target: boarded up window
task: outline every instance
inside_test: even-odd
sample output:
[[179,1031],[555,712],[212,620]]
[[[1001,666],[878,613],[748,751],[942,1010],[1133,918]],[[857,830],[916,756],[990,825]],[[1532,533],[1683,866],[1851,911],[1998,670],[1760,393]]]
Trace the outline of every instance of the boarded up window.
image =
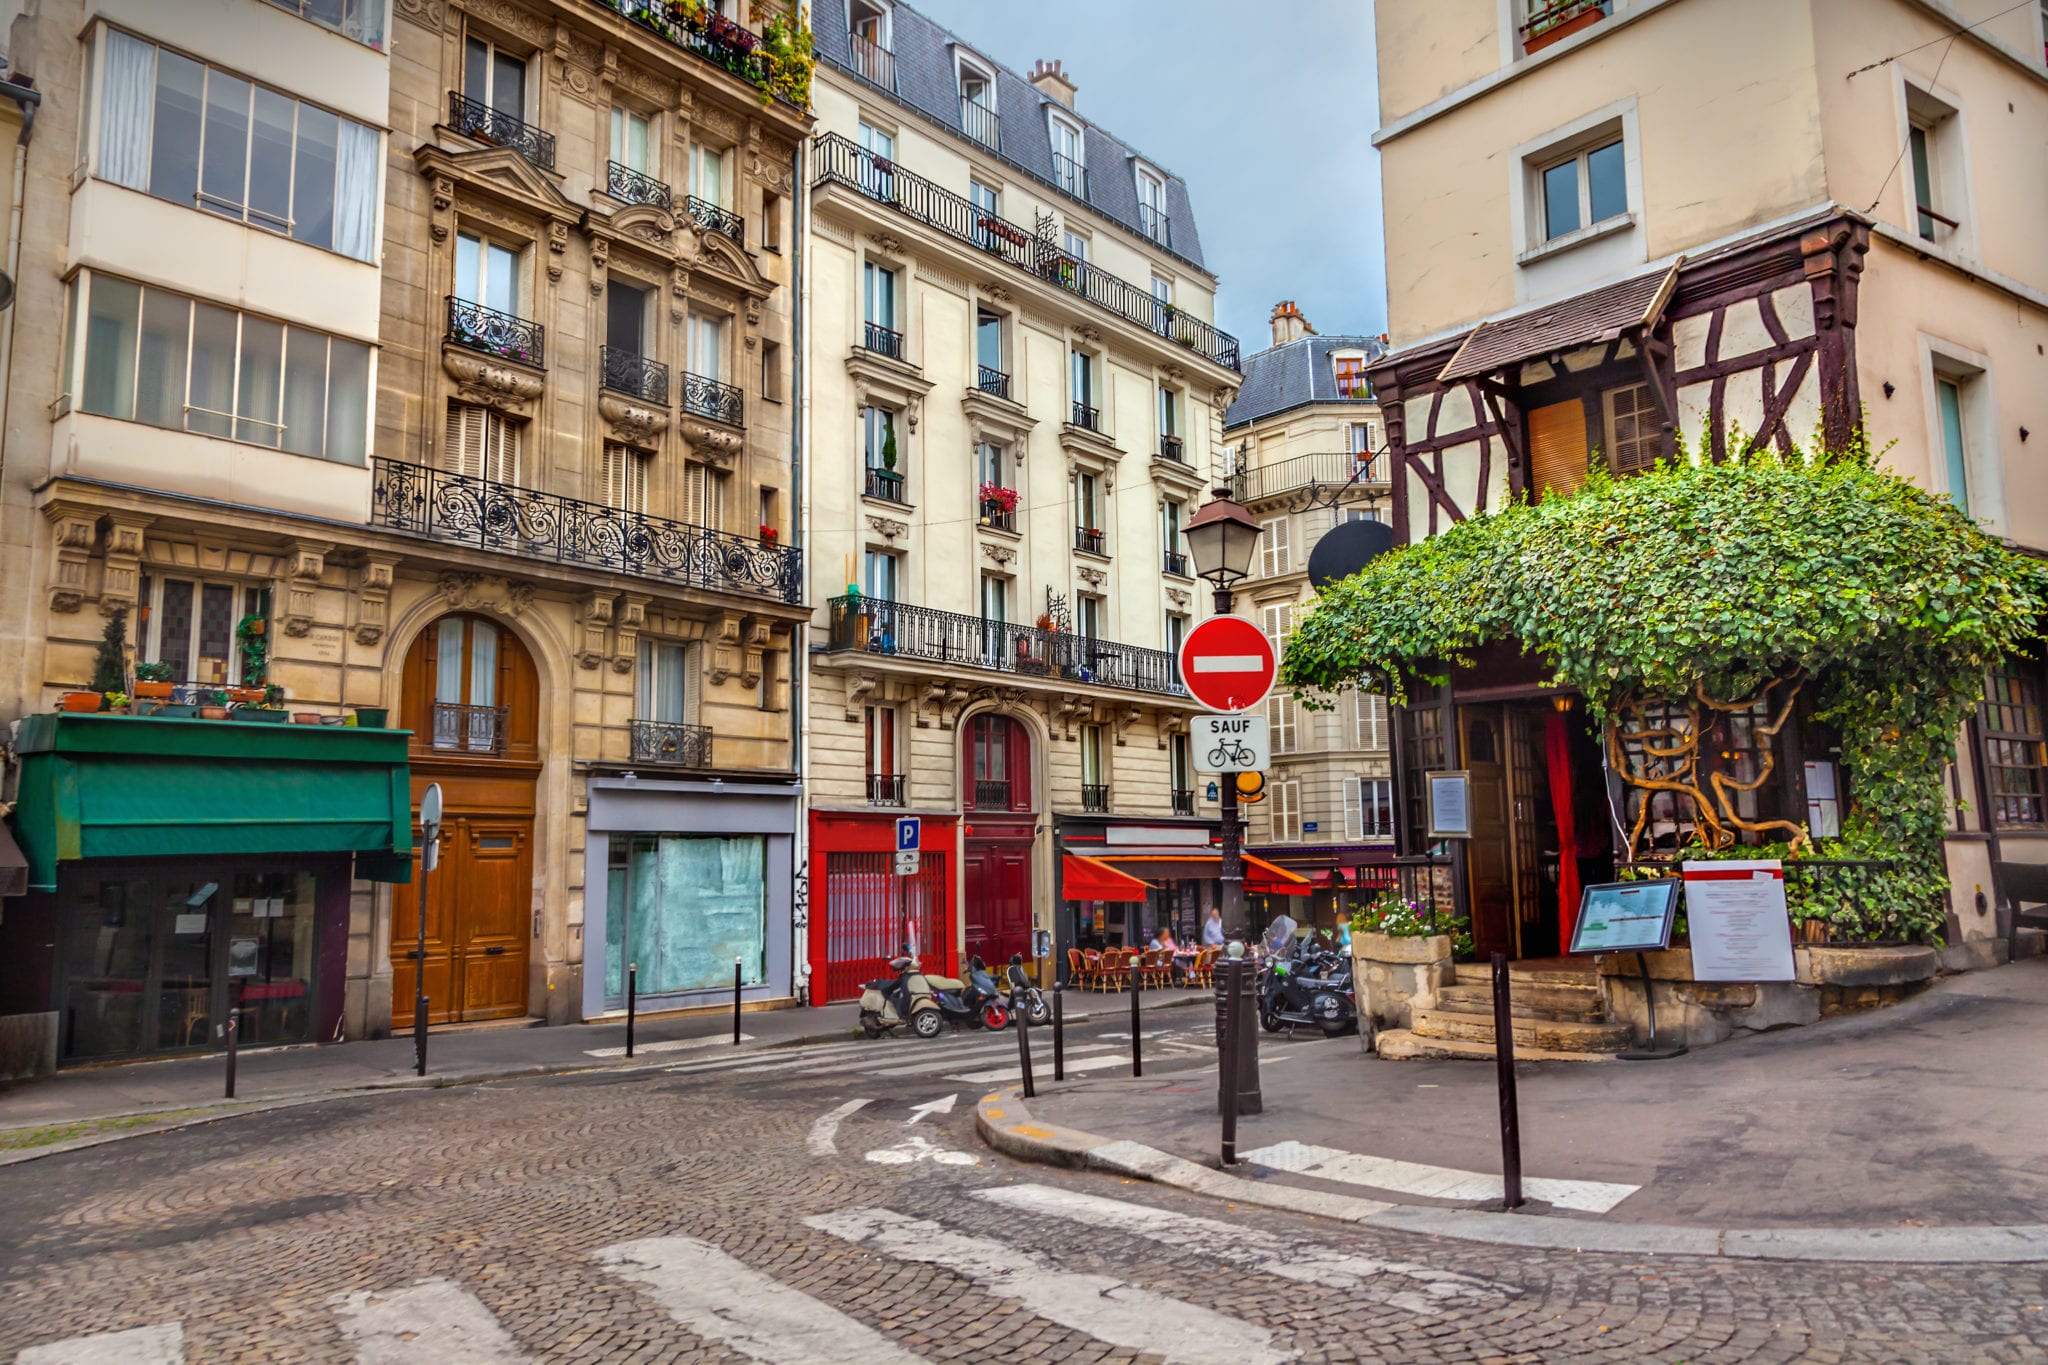
[[1574,400],[1531,409],[1528,414],[1531,484],[1540,497],[1547,492],[1570,493],[1580,487],[1584,480],[1588,462],[1588,451],[1585,412],[1581,401]]

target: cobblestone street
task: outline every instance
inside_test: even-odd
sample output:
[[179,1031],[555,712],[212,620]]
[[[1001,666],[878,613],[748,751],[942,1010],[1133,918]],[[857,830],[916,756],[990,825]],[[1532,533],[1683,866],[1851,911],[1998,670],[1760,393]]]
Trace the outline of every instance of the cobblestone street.
[[[929,1044],[897,1039],[771,1061],[508,1083],[340,1100],[133,1139],[0,1170],[9,1234],[0,1244],[0,1360],[82,1361],[89,1346],[118,1345],[124,1365],[170,1360],[724,1360],[1037,1359],[1525,1361],[2035,1360],[2048,1350],[2048,1276],[2040,1266],[1843,1266],[1532,1252],[1366,1231],[1319,1219],[1252,1210],[1145,1184],[1010,1162],[977,1143],[970,1113],[984,1086],[924,1073],[951,1049],[974,1076],[1001,1041],[949,1036]],[[1079,1056],[1117,1057],[1106,1021],[1069,1040]],[[1198,1047],[1165,1045],[1147,1072],[1202,1068]],[[149,1328],[111,1344],[79,1339]]]

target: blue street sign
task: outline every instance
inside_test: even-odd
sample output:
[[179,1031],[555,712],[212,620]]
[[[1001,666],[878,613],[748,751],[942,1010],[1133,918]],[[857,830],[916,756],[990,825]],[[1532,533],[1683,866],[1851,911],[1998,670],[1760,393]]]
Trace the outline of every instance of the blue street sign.
[[921,825],[920,817],[906,816],[896,819],[896,849],[901,852],[920,849]]
[[1303,821],[1301,830],[1305,833],[1312,833],[1319,832],[1319,821]]

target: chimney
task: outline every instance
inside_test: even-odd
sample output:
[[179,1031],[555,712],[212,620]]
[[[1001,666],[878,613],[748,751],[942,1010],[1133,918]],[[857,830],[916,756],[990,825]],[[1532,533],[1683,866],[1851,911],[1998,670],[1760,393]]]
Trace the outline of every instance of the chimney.
[[1030,83],[1042,94],[1061,103],[1070,109],[1074,107],[1077,87],[1064,72],[1060,60],[1039,60],[1034,65],[1029,77]]
[[1288,300],[1276,305],[1270,317],[1272,344],[1278,346],[1316,333],[1294,301]]

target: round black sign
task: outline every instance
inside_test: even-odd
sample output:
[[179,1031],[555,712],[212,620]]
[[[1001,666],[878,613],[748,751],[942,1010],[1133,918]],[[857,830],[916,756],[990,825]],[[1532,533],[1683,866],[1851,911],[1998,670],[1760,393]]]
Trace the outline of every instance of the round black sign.
[[1370,561],[1394,547],[1394,536],[1391,526],[1379,521],[1353,521],[1338,525],[1320,539],[1309,556],[1307,571],[1312,586],[1319,590],[1362,570]]

